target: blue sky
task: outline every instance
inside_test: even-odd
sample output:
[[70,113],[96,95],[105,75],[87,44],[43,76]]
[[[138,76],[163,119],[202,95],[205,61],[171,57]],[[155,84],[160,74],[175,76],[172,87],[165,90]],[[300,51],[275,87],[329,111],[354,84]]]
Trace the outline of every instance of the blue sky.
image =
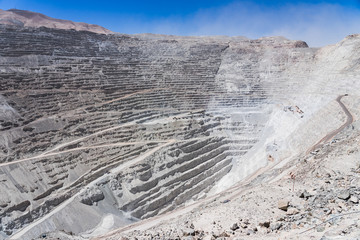
[[360,32],[360,0],[330,0],[326,1],[316,0],[291,1],[279,0],[249,0],[245,1],[227,0],[194,0],[168,1],[159,0],[143,1],[135,0],[119,1],[104,0],[100,1],[86,0],[0,0],[0,9],[6,10],[12,8],[24,9],[43,13],[51,17],[83,22],[98,24],[116,32],[127,33],[155,33],[179,35],[216,35],[245,36],[251,38],[258,38],[264,36],[280,35],[292,39],[306,40],[310,46],[318,47],[338,42],[347,35]]

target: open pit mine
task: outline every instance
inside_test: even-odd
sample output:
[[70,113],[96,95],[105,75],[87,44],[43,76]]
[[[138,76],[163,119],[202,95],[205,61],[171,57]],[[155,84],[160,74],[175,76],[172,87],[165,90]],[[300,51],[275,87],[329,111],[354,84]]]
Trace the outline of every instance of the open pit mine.
[[243,37],[212,36],[206,37],[185,37],[147,34],[131,35],[114,33],[99,26],[54,19],[28,11],[11,10],[0,13],[0,239],[218,239],[340,239],[359,239],[360,157],[359,149],[360,81],[360,35],[350,35],[339,43],[321,48],[309,48],[305,42],[289,40],[282,37],[266,37],[254,40]]

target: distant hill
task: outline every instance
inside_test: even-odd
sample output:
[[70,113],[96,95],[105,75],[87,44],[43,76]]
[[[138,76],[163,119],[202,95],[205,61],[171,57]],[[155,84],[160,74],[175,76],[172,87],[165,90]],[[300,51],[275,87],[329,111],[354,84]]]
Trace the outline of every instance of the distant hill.
[[36,27],[34,28],[43,27],[59,29],[73,29],[79,31],[86,31],[93,32],[101,34],[109,34],[113,32],[105,28],[98,25],[79,22],[75,22],[68,20],[64,20],[52,18],[40,13],[33,12],[29,11],[16,9],[12,9],[5,11],[0,9],[0,24],[4,24],[11,25],[27,27]]

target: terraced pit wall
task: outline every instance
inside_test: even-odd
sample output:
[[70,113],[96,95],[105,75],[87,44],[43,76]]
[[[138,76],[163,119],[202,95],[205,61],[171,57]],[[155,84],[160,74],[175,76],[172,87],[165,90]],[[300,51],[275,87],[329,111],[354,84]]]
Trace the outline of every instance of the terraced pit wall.
[[[257,40],[240,39],[167,37],[149,38],[144,36],[114,35],[105,35],[67,30],[20,28],[1,26],[0,31],[0,180],[0,236],[6,238],[25,227],[31,227],[20,239],[29,239],[47,231],[58,229],[79,234],[95,228],[107,213],[116,217],[116,227],[173,210],[187,202],[204,198],[215,185],[236,166],[238,178],[242,178],[268,162],[267,155],[271,154],[277,158],[282,156],[274,145],[266,145],[273,123],[269,124],[279,110],[283,115],[287,108],[293,114],[284,122],[300,124],[304,115],[293,106],[285,104],[294,98],[303,84],[297,80],[307,78],[308,73],[304,72],[290,82],[290,68],[304,70],[304,63],[312,61],[316,50],[307,48],[306,43],[278,38],[268,38]],[[311,67],[306,67],[310,73],[314,71]],[[76,219],[86,219],[81,224]]]

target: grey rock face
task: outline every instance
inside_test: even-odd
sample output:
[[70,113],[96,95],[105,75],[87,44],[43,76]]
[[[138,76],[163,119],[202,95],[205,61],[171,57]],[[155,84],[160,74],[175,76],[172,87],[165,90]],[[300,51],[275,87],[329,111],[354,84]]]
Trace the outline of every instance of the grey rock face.
[[89,188],[91,189],[86,189],[86,191],[80,195],[81,200],[80,201],[85,204],[88,205],[93,205],[93,204],[102,200],[105,198],[103,193],[100,189],[96,188]]

